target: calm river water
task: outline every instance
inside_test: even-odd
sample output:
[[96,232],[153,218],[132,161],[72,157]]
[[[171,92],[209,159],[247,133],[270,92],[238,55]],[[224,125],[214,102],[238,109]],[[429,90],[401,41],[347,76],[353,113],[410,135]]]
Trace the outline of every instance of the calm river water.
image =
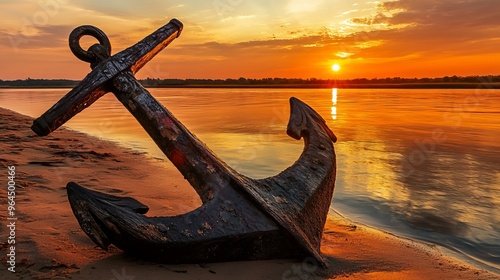
[[[337,155],[337,179],[332,208],[353,220],[403,236],[428,241],[445,247],[474,263],[483,265],[496,272],[500,272],[500,91],[485,89],[471,90],[343,89],[151,89],[152,94],[218,155],[241,173],[256,178],[271,176],[291,165],[299,156],[304,144],[287,136],[285,132],[289,114],[288,98],[295,96],[312,106],[327,122],[339,139],[335,146]],[[163,155],[135,120],[110,93],[67,123],[68,127],[116,142],[127,147],[140,150],[169,164]],[[66,89],[0,89],[0,106],[37,118],[69,90]]]

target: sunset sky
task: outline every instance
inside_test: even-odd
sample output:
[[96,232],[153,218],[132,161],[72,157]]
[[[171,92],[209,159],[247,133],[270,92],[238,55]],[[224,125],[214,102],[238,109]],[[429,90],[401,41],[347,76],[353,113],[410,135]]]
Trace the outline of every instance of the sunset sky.
[[[449,75],[477,75],[500,74],[500,2],[496,0],[441,0],[351,1],[329,0],[207,0],[176,1],[160,0],[138,1],[99,0],[0,0],[1,35],[0,58],[1,62],[0,79],[53,78],[82,79],[90,70],[89,65],[76,59],[68,48],[67,38],[72,29],[83,24],[95,25],[108,34],[115,53],[133,44],[174,18],[178,18],[184,25],[183,34],[137,74],[138,78],[257,78],[274,77],[297,78],[334,78],[435,77]],[[331,71],[334,63],[340,64],[340,71]]]

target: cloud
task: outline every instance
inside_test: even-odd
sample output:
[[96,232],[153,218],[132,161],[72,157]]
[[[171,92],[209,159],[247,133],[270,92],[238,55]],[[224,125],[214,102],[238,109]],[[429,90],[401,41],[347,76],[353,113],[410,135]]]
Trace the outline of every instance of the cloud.
[[68,37],[71,31],[75,27],[67,25],[48,25],[46,26],[41,26],[33,27],[37,30],[31,30],[31,32],[27,33],[20,32],[13,34],[4,30],[0,30],[0,37],[6,38],[0,42],[3,47],[9,47],[17,50],[28,49],[55,48],[67,47]]
[[500,6],[496,0],[468,0],[458,1],[454,0],[434,1],[426,0],[420,1],[398,0],[400,1],[388,2],[381,4],[381,9],[390,12],[396,10],[403,10],[387,20],[392,24],[411,23],[427,26],[435,26],[446,27],[456,29],[467,29],[481,27],[481,28],[499,26],[500,22],[498,15],[500,11]]
[[284,39],[269,39],[246,41],[234,43],[223,43],[214,41],[197,44],[183,44],[175,45],[172,52],[178,55],[185,57],[218,58],[227,58],[254,55],[258,53],[263,57],[274,53],[284,55],[288,52],[302,52],[306,48],[331,48],[339,43],[340,38],[331,36],[323,33],[318,34]]
[[[357,55],[364,57],[390,57],[412,55],[426,56],[447,55],[447,56],[481,54],[492,52],[498,52],[500,35],[500,6],[496,0],[459,1],[451,0],[438,1],[426,0],[418,1],[400,0],[380,4],[378,12],[375,16],[364,18],[355,18],[350,21],[357,24],[372,25],[383,24],[385,27],[378,30],[362,33],[366,40],[374,41],[381,40],[383,44],[373,48],[365,49]],[[351,36],[352,40],[360,37],[359,33]]]

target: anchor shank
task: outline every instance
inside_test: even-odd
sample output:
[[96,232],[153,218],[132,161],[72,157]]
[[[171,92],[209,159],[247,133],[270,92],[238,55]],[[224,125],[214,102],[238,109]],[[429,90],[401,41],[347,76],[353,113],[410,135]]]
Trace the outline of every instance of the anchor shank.
[[173,115],[173,114],[162,105],[137,81],[130,71],[119,73],[113,80],[112,92],[138,121],[163,152],[184,176],[195,189],[200,196],[203,202],[210,200],[213,196],[219,186],[224,186],[223,181],[227,182],[233,173],[231,169],[222,161],[178,120]]

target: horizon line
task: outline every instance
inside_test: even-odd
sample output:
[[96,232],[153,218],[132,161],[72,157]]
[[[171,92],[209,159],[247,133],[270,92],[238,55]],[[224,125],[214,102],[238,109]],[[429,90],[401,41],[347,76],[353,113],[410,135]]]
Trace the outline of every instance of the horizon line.
[[[137,80],[145,80],[149,79],[154,80],[203,80],[207,81],[211,80],[216,81],[238,80],[242,79],[249,80],[265,80],[270,79],[293,80],[300,80],[309,81],[313,80],[322,81],[341,81],[364,80],[380,80],[389,79],[412,80],[435,79],[454,78],[469,78],[492,77],[500,77],[500,74],[487,74],[483,75],[477,74],[471,75],[450,75],[427,77],[409,77],[393,76],[377,77],[369,78],[365,77],[347,78],[322,78],[310,77],[306,78],[300,77],[269,77],[253,78],[249,78],[242,76],[235,78],[229,78],[231,77],[223,78],[176,78],[172,77],[164,78],[152,78],[154,77],[137,78]],[[58,78],[37,78],[27,77],[25,78],[9,79],[5,80],[0,77],[0,81],[4,82],[17,81],[40,80],[52,80],[79,81],[82,79]]]

